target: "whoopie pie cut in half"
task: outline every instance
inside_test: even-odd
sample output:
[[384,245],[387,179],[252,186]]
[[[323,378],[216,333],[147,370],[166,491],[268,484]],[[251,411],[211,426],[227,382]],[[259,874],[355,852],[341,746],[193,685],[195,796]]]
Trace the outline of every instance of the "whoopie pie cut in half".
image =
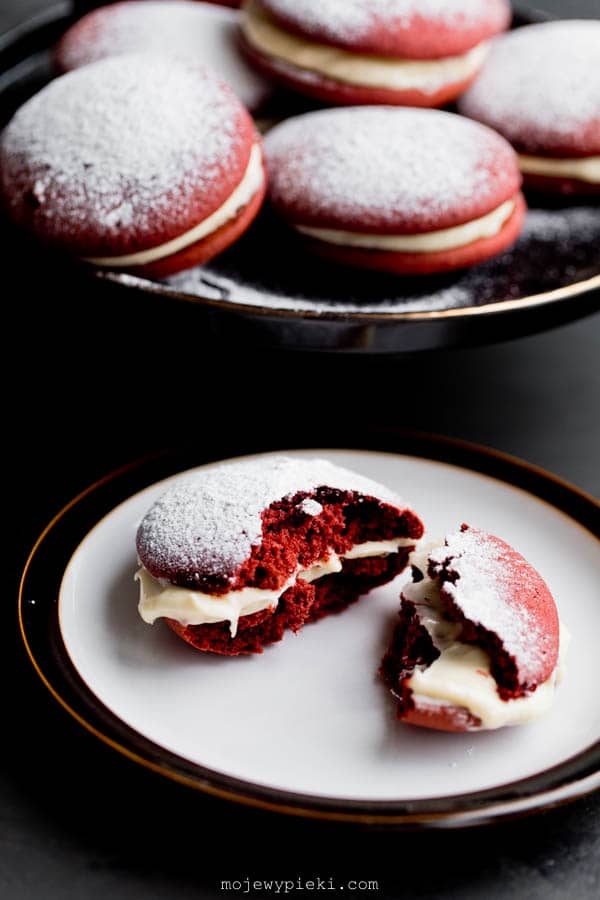
[[370,479],[323,460],[281,456],[246,460],[217,465],[177,478],[144,516],[137,533],[137,551],[141,566],[136,576],[140,583],[139,615],[149,624],[162,617],[175,632],[196,649],[229,655],[260,653],[265,645],[281,640],[287,628],[293,631],[330,613],[340,611],[374,587],[390,581],[407,566],[409,555],[424,531],[420,519],[400,497]]
[[415,552],[413,559],[413,582],[402,590],[400,620],[382,665],[382,676],[396,699],[398,718],[410,724],[451,732],[476,731],[526,723],[545,713],[553,703],[556,686],[561,677],[569,636],[559,620],[554,598],[540,574],[513,548],[496,537],[463,524],[461,530],[450,535],[440,544]]

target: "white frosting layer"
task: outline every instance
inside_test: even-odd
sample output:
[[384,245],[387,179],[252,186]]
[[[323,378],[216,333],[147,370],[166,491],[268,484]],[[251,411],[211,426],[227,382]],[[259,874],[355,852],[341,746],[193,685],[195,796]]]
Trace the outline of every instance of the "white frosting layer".
[[480,218],[455,227],[414,235],[390,235],[368,234],[302,226],[296,226],[297,230],[310,237],[329,243],[344,246],[395,252],[420,253],[438,252],[467,245],[483,238],[489,238],[498,234],[514,210],[516,201],[510,199],[490,213]]
[[551,707],[556,686],[562,678],[570,636],[565,626],[561,624],[559,661],[550,678],[527,696],[505,701],[499,697],[496,682],[491,673],[489,655],[479,647],[462,643],[458,639],[462,626],[444,620],[437,586],[428,577],[404,590],[405,595],[417,605],[421,620],[441,654],[429,667],[417,670],[406,683],[413,693],[415,702],[423,706],[451,705],[467,709],[471,714],[481,720],[481,729],[496,729],[504,726],[524,724],[539,717]]
[[154,578],[143,566],[136,574],[135,578],[140,582],[140,597],[138,608],[141,617],[147,624],[153,624],[155,620],[162,617],[174,619],[184,626],[205,624],[229,621],[231,634],[235,638],[239,618],[272,607],[276,607],[281,594],[291,586],[295,580],[295,576],[281,588],[273,591],[262,589],[248,588],[219,595],[212,595],[162,582]]
[[246,6],[243,24],[244,34],[250,45],[263,54],[291,66],[347,84],[401,90],[417,89],[427,93],[433,93],[444,85],[462,81],[471,77],[480,69],[488,51],[488,42],[481,43],[465,54],[436,60],[409,60],[354,53],[332,46],[315,42],[281,28],[261,10],[255,0],[251,0]]
[[578,158],[551,158],[520,154],[518,158],[521,171],[527,174],[535,174],[544,176],[555,177],[571,178],[594,184],[600,183],[600,156],[593,156]]
[[264,181],[261,146],[257,142],[252,149],[247,168],[241,182],[221,207],[192,229],[166,243],[150,249],[130,254],[113,257],[102,257],[86,258],[87,262],[100,267],[125,267],[142,266],[172,255],[199,241],[218,230],[227,222],[236,216],[240,209],[246,206],[261,187]]
[[140,582],[140,598],[138,608],[141,617],[147,624],[153,624],[156,619],[164,617],[174,619],[185,626],[229,621],[232,638],[236,636],[239,618],[269,608],[275,608],[282,594],[299,578],[311,582],[328,574],[339,572],[342,567],[342,560],[384,556],[397,552],[400,547],[413,545],[416,540],[409,538],[399,538],[388,541],[366,542],[355,546],[341,556],[333,553],[327,558],[306,569],[300,569],[278,590],[268,590],[248,587],[218,595],[209,594],[163,582],[155,578],[142,566],[134,578]]

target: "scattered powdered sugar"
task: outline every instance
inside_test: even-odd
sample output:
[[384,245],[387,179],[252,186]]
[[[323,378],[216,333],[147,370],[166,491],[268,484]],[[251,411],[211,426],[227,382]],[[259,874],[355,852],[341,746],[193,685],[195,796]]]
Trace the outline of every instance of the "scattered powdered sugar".
[[310,493],[322,486],[344,491],[352,491],[377,498],[401,509],[407,509],[407,504],[387,488],[361,475],[342,468],[322,459],[299,459],[286,457],[271,458],[229,463],[181,477],[151,508],[140,524],[137,536],[137,547],[141,559],[151,559],[155,565],[168,570],[177,569],[209,575],[232,575],[248,557],[253,546],[260,542],[262,525],[261,515],[272,503],[301,492]]
[[238,128],[242,109],[227,86],[209,72],[164,58],[134,55],[100,61],[54,80],[19,109],[3,134],[0,152],[3,192],[18,214],[30,191],[38,219],[54,239],[68,241],[78,229],[126,241],[123,226],[134,221],[137,236],[143,240],[144,233],[192,227],[188,220],[199,195],[221,190],[224,169],[233,163],[239,145]]
[[[514,300],[600,274],[600,261],[597,250],[600,243],[600,209],[589,207],[568,207],[554,210],[530,209],[521,238],[515,246],[496,259],[468,271],[447,277],[409,279],[346,268],[301,255],[297,239],[290,238],[288,247],[276,234],[262,232],[260,221],[245,240],[251,243],[243,257],[239,248],[203,267],[197,267],[168,279],[168,286],[184,294],[222,301],[225,307],[230,303],[298,313],[416,313],[455,309]],[[265,268],[259,247],[272,246],[276,240],[278,248]],[[119,274],[118,279],[144,285],[143,281]]]
[[361,36],[378,21],[398,28],[407,27],[416,15],[434,20],[435,24],[451,26],[465,24],[478,24],[490,18],[490,2],[493,7],[503,7],[495,0],[263,0],[267,9],[293,23],[302,30],[326,39],[341,40],[350,40]]
[[588,154],[600,154],[600,22],[587,19],[547,23],[520,28],[495,40],[490,54],[478,79],[460,101],[461,111],[494,127],[516,144],[531,152],[543,152],[548,146],[556,156],[562,147],[567,153],[579,147],[584,153],[594,128],[594,146],[587,149]]
[[321,504],[312,498],[306,498],[301,501],[298,508],[304,513],[309,516],[317,516],[324,510]]
[[108,230],[113,230],[122,227],[126,227],[131,224],[134,219],[134,205],[129,201],[125,201],[106,214],[104,218],[104,224]]
[[61,41],[58,50],[58,59],[63,69],[73,69],[106,57],[136,52],[158,53],[188,59],[214,69],[229,83],[240,98],[252,110],[261,105],[272,90],[271,85],[247,64],[237,48],[240,11],[186,0],[131,0],[94,10],[73,26]]
[[296,117],[277,126],[266,135],[265,146],[270,176],[270,194],[274,205],[297,222],[317,223],[327,227],[333,223],[366,232],[372,227],[393,227],[410,233],[444,228],[483,215],[515,193],[518,185],[516,157],[509,145],[496,134],[465,118],[440,111],[385,107],[357,107],[320,111]]
[[[515,660],[521,682],[536,681],[540,666],[545,662],[544,658],[552,648],[555,635],[548,633],[547,621],[543,619],[546,610],[543,598],[549,595],[548,589],[540,575],[530,564],[505,543],[490,535],[472,528],[465,528],[447,536],[443,545],[431,551],[429,557],[433,576],[450,575],[453,581],[443,580],[443,588],[469,622],[480,626],[499,637],[507,654]],[[533,617],[532,597],[539,601],[539,621]]]

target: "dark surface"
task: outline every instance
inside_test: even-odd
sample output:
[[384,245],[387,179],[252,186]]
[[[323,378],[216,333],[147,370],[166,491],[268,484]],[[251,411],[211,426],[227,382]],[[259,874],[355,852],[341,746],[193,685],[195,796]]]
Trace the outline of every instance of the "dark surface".
[[[278,445],[282,424],[299,420],[318,446],[324,423],[354,422],[359,445],[364,421],[408,425],[487,443],[545,467],[600,496],[600,366],[600,320],[598,316],[544,335],[481,349],[383,361],[318,358],[206,346],[188,309],[157,301],[128,298],[87,286],[60,289],[33,257],[30,267],[14,272],[4,259],[3,301],[12,321],[4,344],[18,346],[18,363],[5,375],[5,418],[10,424],[4,490],[15,486],[18,503],[8,527],[14,545],[5,551],[11,577],[5,603],[5,628],[12,670],[4,685],[0,896],[9,900],[80,898],[211,898],[229,895],[218,888],[222,879],[332,876],[340,886],[352,879],[378,879],[378,893],[344,891],[341,896],[429,898],[516,898],[520,900],[593,900],[600,890],[600,801],[596,798],[514,824],[463,833],[387,834],[291,821],[208,800],[141,770],[97,743],[63,713],[37,680],[18,644],[14,619],[16,577],[35,535],[61,504],[96,477],[139,454],[184,438],[226,453],[248,432],[266,448]],[[42,3],[0,0],[0,29]],[[236,372],[237,385],[229,391],[220,381],[222,372]],[[285,406],[273,398],[273,386],[289,388]],[[576,15],[577,3],[555,3],[568,15]]]

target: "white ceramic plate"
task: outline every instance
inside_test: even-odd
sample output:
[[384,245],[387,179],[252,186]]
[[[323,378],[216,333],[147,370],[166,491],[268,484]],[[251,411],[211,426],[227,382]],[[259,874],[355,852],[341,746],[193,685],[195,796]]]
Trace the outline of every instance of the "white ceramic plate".
[[74,551],[61,582],[58,609],[60,636],[90,705],[97,701],[133,734],[140,737],[219,785],[245,785],[268,799],[277,798],[307,808],[391,810],[434,801],[443,812],[451,811],[456,797],[475,796],[532,778],[588,754],[600,737],[600,663],[596,646],[600,631],[600,543],[586,527],[540,497],[490,475],[422,457],[379,452],[318,450],[292,452],[297,456],[319,455],[383,482],[406,497],[422,517],[431,536],[442,535],[465,521],[504,537],[538,568],[554,593],[561,616],[573,635],[567,673],[550,714],[529,726],[479,734],[447,735],[407,726],[395,720],[394,703],[376,674],[398,610],[400,587],[407,576],[374,591],[348,610],[315,624],[252,657],[226,658],[199,653],[177,638],[162,621],[148,627],[137,615],[135,534],[138,521],[169,482],[161,481],[130,497],[101,519]]

